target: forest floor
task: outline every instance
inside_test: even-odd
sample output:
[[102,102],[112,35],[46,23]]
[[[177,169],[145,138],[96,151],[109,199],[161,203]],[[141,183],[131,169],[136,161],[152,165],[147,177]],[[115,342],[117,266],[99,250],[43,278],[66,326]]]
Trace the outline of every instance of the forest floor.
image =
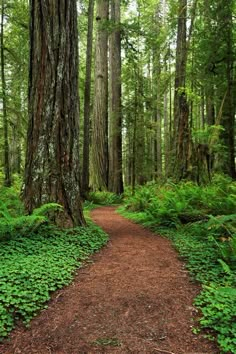
[[101,353],[124,353],[199,354],[207,353],[212,354],[220,353],[217,347],[200,335],[194,335],[191,329],[194,324],[192,320],[199,315],[193,305],[193,300],[199,291],[199,286],[191,281],[183,263],[169,241],[118,215],[113,207],[102,207],[92,211],[92,219],[110,235],[110,240],[106,247],[92,257],[83,268],[79,269],[71,285],[54,293],[46,309],[31,322],[31,326],[27,329],[20,325],[13,332],[9,340],[0,346],[0,354],[64,354]]

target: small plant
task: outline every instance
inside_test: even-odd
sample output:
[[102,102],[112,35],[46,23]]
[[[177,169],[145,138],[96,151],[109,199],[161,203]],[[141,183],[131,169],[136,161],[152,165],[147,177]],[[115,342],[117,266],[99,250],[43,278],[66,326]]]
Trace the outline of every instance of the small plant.
[[66,285],[72,280],[74,270],[82,264],[83,260],[87,259],[90,254],[100,249],[107,241],[107,235],[97,227],[89,221],[87,227],[83,227],[66,230],[61,230],[50,224],[49,219],[52,213],[59,212],[63,210],[61,206],[55,203],[46,204],[34,210],[31,215],[24,215],[24,210],[19,199],[18,194],[14,188],[2,188],[0,192],[0,309],[0,338],[6,337],[13,328],[17,320],[21,320],[26,324],[44,307],[46,302],[50,299],[51,292]]
[[38,229],[27,235],[22,235],[14,234],[10,240],[2,241],[0,251],[0,337],[6,337],[14,326],[16,320],[21,320],[26,324],[44,307],[46,302],[50,299],[50,293],[70,283],[73,278],[73,273],[91,253],[95,252],[101,248],[107,241],[107,235],[97,227],[90,223],[88,227],[83,227],[66,230],[60,230],[51,225],[44,224]]
[[21,235],[26,235],[34,231],[38,228],[43,224],[48,222],[48,214],[56,212],[64,210],[59,204],[53,203],[49,203],[44,205],[39,208],[35,209],[31,215],[23,215],[12,217],[5,204],[0,201],[0,241],[2,240],[9,239],[16,234]]
[[[201,310],[202,314],[200,321],[201,328],[206,329],[208,338],[216,339],[223,353],[236,353],[236,279],[235,275],[236,267],[236,213],[236,183],[229,178],[221,175],[217,175],[212,178],[212,183],[201,187],[189,182],[182,182],[178,184],[170,183],[163,185],[155,185],[138,187],[134,194],[126,193],[123,207],[118,210],[125,216],[150,228],[158,233],[171,239],[175,247],[186,262],[186,266],[193,278],[197,280],[203,284],[203,290],[196,300],[196,306]],[[194,333],[199,333],[197,328]]]
[[92,202],[94,201],[90,201],[86,200],[85,202],[84,200],[83,206],[83,210],[88,211],[89,211],[95,208],[97,206]]
[[213,335],[213,329],[216,334],[218,343],[222,351],[228,353],[236,353],[236,324],[235,320],[236,316],[236,288],[220,287],[215,284],[211,284],[211,286],[205,286],[203,292],[196,298],[195,305],[201,309],[202,313],[202,317],[200,321],[200,325],[204,328],[211,331]]
[[209,233],[209,237],[213,239],[218,247],[221,253],[221,257],[233,267],[236,269],[236,213],[231,215],[223,215],[216,217],[210,216],[210,220],[205,225]]
[[9,214],[13,217],[19,216],[24,214],[24,207],[19,197],[19,191],[14,187],[1,187],[0,190],[0,202],[1,200],[0,207],[0,211],[3,209],[8,211]]

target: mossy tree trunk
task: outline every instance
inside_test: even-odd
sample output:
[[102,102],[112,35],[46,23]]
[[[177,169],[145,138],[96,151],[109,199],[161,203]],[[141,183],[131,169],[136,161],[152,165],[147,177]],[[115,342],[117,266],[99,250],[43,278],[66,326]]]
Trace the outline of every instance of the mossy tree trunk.
[[79,125],[78,108],[79,101],[78,96],[78,44],[76,0],[60,1],[30,0],[30,9],[31,22],[30,31],[30,60],[29,83],[29,121],[27,141],[26,164],[25,174],[24,199],[25,206],[29,213],[36,207],[48,202],[56,202],[64,206],[64,214],[56,217],[56,224],[63,226],[76,226],[85,224],[82,212],[80,200],[79,177],[79,145],[78,140],[79,134],[78,129]]

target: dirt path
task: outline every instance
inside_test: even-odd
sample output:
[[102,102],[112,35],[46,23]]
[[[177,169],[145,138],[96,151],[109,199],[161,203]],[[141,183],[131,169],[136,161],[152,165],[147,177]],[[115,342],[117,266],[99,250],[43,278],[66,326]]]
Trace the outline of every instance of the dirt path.
[[111,237],[109,244],[99,253],[92,257],[93,263],[89,263],[85,268],[79,270],[72,285],[55,293],[48,309],[44,311],[33,321],[30,329],[18,328],[11,337],[11,341],[0,347],[0,353],[17,354],[71,354],[94,353],[159,353],[163,354],[202,353],[217,354],[218,351],[214,345],[201,337],[193,335],[191,331],[191,318],[194,312],[192,301],[198,291],[198,286],[191,283],[182,263],[178,259],[176,252],[172,249],[168,240],[161,238],[123,218],[114,212],[114,208],[104,207],[93,211],[92,216],[95,222],[101,226]]

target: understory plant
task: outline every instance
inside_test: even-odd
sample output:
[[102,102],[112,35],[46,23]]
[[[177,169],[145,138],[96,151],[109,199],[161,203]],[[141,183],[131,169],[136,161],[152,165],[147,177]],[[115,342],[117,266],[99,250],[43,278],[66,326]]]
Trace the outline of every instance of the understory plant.
[[55,203],[49,203],[44,205],[39,208],[35,209],[31,215],[26,215],[12,216],[4,203],[0,201],[0,241],[4,239],[9,239],[16,234],[21,235],[26,235],[31,232],[34,231],[43,224],[49,222],[48,215],[54,212],[62,212],[63,208],[59,204]]
[[96,205],[116,205],[121,203],[122,201],[122,195],[118,195],[114,193],[106,191],[98,191],[94,192],[90,192],[89,194],[88,201],[86,201],[87,205],[88,203],[92,203]]
[[[61,288],[72,281],[75,270],[87,259],[89,255],[98,250],[107,242],[107,235],[100,229],[89,221],[87,227],[81,227],[70,229],[58,229],[49,222],[48,215],[54,212],[61,212],[61,206],[53,203],[47,204],[37,209],[30,215],[24,215],[22,207],[14,211],[14,204],[18,208],[21,204],[17,192],[13,189],[4,189],[0,191],[0,197],[1,201],[0,206],[0,339],[6,337],[18,321],[23,321],[26,325],[37,314],[39,310],[45,307],[47,302],[50,298],[51,292]],[[9,205],[7,201],[8,190],[11,202]]]
[[50,293],[70,283],[73,277],[73,273],[89,255],[102,247],[107,241],[107,235],[91,223],[88,227],[82,227],[69,230],[59,230],[52,226],[48,225],[44,225],[37,230],[26,236],[17,234],[9,240],[1,242],[0,255],[0,337],[5,337],[14,326],[17,320],[21,320],[26,324],[44,307],[46,302],[50,299]]
[[236,353],[236,213],[236,184],[227,177],[217,175],[210,185],[200,186],[190,182],[183,182],[176,184],[170,182],[163,185],[152,184],[136,188],[135,193],[126,192],[124,204],[119,210],[125,216],[134,220],[171,239],[176,248],[185,261],[191,276],[202,284],[202,291],[195,301],[195,305],[200,309],[202,314],[198,324],[206,331],[208,338],[216,339],[222,352],[227,353]]

